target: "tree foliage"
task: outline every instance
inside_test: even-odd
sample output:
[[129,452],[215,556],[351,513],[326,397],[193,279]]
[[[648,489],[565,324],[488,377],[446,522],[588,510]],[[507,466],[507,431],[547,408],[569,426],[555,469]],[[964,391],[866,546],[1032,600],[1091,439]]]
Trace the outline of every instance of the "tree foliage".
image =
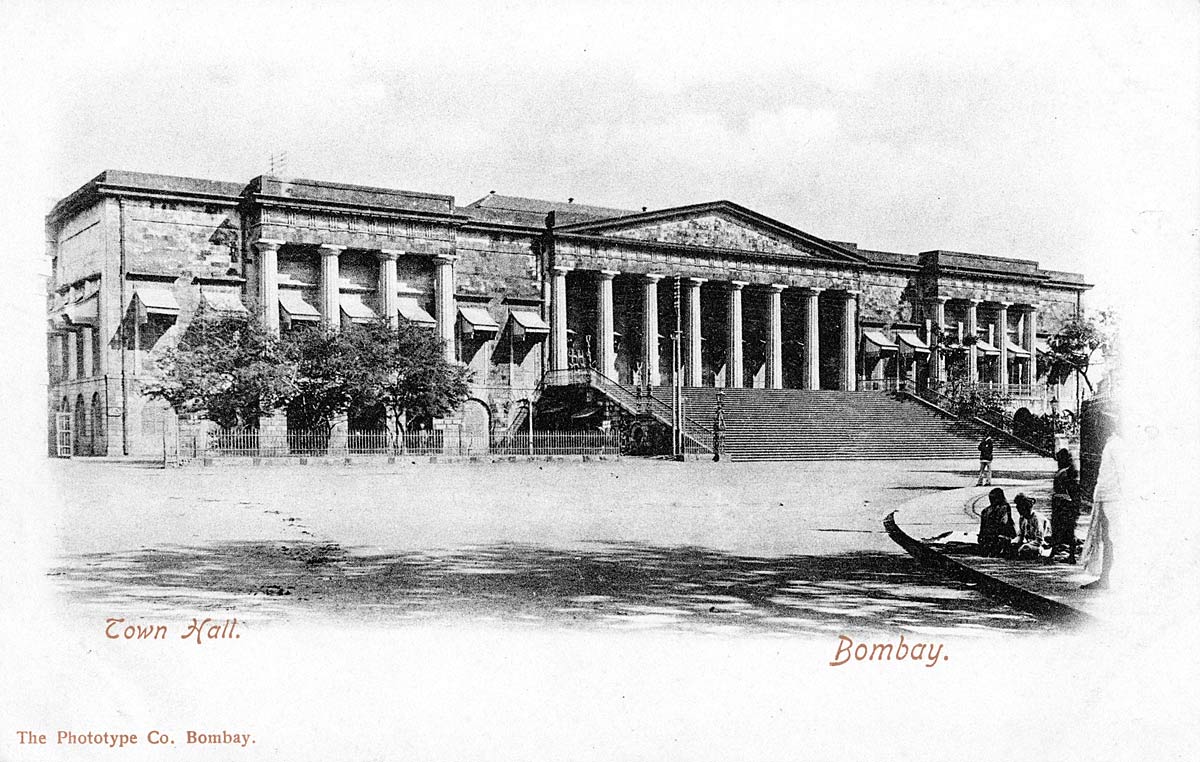
[[258,320],[248,315],[201,309],[174,347],[164,350],[155,362],[154,379],[145,390],[146,395],[164,399],[179,413],[201,412],[210,419],[223,426],[245,425],[285,403],[295,392],[297,369],[282,353],[280,342],[267,331]]
[[426,329],[406,323],[394,329],[382,321],[352,326],[336,332],[312,328],[295,331],[285,337],[285,354],[299,369],[296,393],[290,401],[289,412],[307,427],[319,427],[327,424],[334,415],[348,409],[365,410],[382,406],[399,422],[415,417],[428,418],[443,417],[457,408],[468,393],[469,371],[445,359],[441,339]]
[[1116,341],[1115,320],[1111,312],[1101,312],[1098,319],[1091,316],[1079,315],[1066,322],[1058,332],[1047,342],[1049,350],[1039,364],[1039,375],[1044,375],[1048,384],[1057,385],[1064,383],[1074,374],[1083,379],[1089,390],[1094,390],[1089,374],[1097,350],[1110,357],[1114,355]]
[[159,359],[156,381],[146,389],[146,394],[166,400],[178,412],[198,412],[222,426],[246,425],[286,407],[292,427],[320,429],[343,411],[384,407],[398,423],[414,417],[425,419],[443,417],[456,410],[468,394],[469,370],[445,359],[442,341],[432,331],[405,323],[394,329],[384,322],[350,326],[339,332],[317,327],[296,329],[279,338],[272,336],[256,318],[243,314],[200,312],[175,347],[164,351]]

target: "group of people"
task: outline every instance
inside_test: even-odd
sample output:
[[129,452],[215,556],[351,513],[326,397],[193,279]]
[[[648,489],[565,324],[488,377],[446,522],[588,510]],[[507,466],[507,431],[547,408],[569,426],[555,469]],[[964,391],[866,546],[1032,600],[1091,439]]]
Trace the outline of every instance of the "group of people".
[[[1053,479],[1050,525],[1048,531],[1032,510],[1035,500],[1023,494],[1017,494],[1014,500],[1019,520],[1014,523],[1008,501],[1003,489],[996,487],[988,492],[989,505],[982,511],[978,536],[979,549],[985,555],[993,557],[1030,559],[1039,558],[1052,559],[1057,553],[1065,553],[1067,563],[1075,564],[1077,555],[1076,525],[1080,514],[1080,498],[1079,475],[1070,452],[1064,448],[1056,453],[1057,470]],[[991,438],[986,438],[980,447],[982,464],[979,483],[990,485]]]
[[[989,505],[981,512],[978,542],[980,552],[989,557],[1054,560],[1058,554],[1065,554],[1065,562],[1077,564],[1076,526],[1081,510],[1081,494],[1078,470],[1069,451],[1065,448],[1057,451],[1055,456],[1057,467],[1052,484],[1050,521],[1048,529],[1032,510],[1035,500],[1021,493],[1014,497],[1019,519],[1014,523],[1008,501],[1003,489],[996,487],[988,491]],[[1083,586],[1087,588],[1107,588],[1113,561],[1114,518],[1119,514],[1119,504],[1122,498],[1121,469],[1121,437],[1114,432],[1105,445],[1092,501],[1093,507],[1091,521],[1081,559],[1087,571],[1098,574],[1099,578]],[[981,466],[977,484],[990,486],[993,444],[990,437],[985,437],[980,446]]]

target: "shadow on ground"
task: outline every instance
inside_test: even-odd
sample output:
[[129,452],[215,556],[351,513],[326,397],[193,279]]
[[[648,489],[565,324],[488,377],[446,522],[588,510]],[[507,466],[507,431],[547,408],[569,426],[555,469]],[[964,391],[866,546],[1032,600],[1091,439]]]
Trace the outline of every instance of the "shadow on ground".
[[254,612],[267,616],[319,615],[349,621],[427,621],[450,617],[481,618],[515,623],[724,631],[748,630],[814,633],[920,630],[978,630],[1047,629],[1038,620],[985,598],[967,586],[934,576],[905,555],[869,552],[763,558],[733,555],[695,547],[655,547],[637,544],[584,544],[574,550],[515,544],[460,548],[452,551],[371,555],[330,544],[233,543],[224,545],[77,556],[53,573],[74,605],[125,612],[226,610],[242,617]]
[[[1053,477],[1053,471],[992,470],[992,479],[1006,479],[1022,481],[1042,481],[1049,484]],[[922,473],[950,474],[973,482],[970,484],[964,484],[959,486],[974,486],[974,481],[978,476],[978,469],[971,470],[927,470]]]

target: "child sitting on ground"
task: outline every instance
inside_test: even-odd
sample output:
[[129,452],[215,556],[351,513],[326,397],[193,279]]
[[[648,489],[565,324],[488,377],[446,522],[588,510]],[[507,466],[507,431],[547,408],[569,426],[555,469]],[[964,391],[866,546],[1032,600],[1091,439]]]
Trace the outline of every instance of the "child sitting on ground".
[[1016,530],[1012,520],[1010,507],[1002,489],[998,487],[988,492],[989,504],[980,514],[980,526],[978,536],[978,546],[981,554],[990,557],[1011,557],[1014,547],[1013,541],[1016,536]]
[[1014,543],[1016,550],[1016,557],[1020,559],[1036,559],[1048,554],[1048,546],[1044,546],[1044,532],[1041,519],[1036,516],[1032,510],[1035,500],[1023,494],[1017,494],[1014,500],[1019,515],[1017,533]]

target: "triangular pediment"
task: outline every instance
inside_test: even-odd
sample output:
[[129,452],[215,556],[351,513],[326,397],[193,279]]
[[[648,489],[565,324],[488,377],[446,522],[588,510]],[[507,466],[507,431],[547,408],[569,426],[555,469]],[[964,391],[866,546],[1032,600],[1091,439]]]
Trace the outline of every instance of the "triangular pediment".
[[667,209],[557,227],[558,232],[597,235],[610,238],[758,254],[763,253],[837,262],[863,262],[862,258],[836,245],[728,201],[708,203]]

